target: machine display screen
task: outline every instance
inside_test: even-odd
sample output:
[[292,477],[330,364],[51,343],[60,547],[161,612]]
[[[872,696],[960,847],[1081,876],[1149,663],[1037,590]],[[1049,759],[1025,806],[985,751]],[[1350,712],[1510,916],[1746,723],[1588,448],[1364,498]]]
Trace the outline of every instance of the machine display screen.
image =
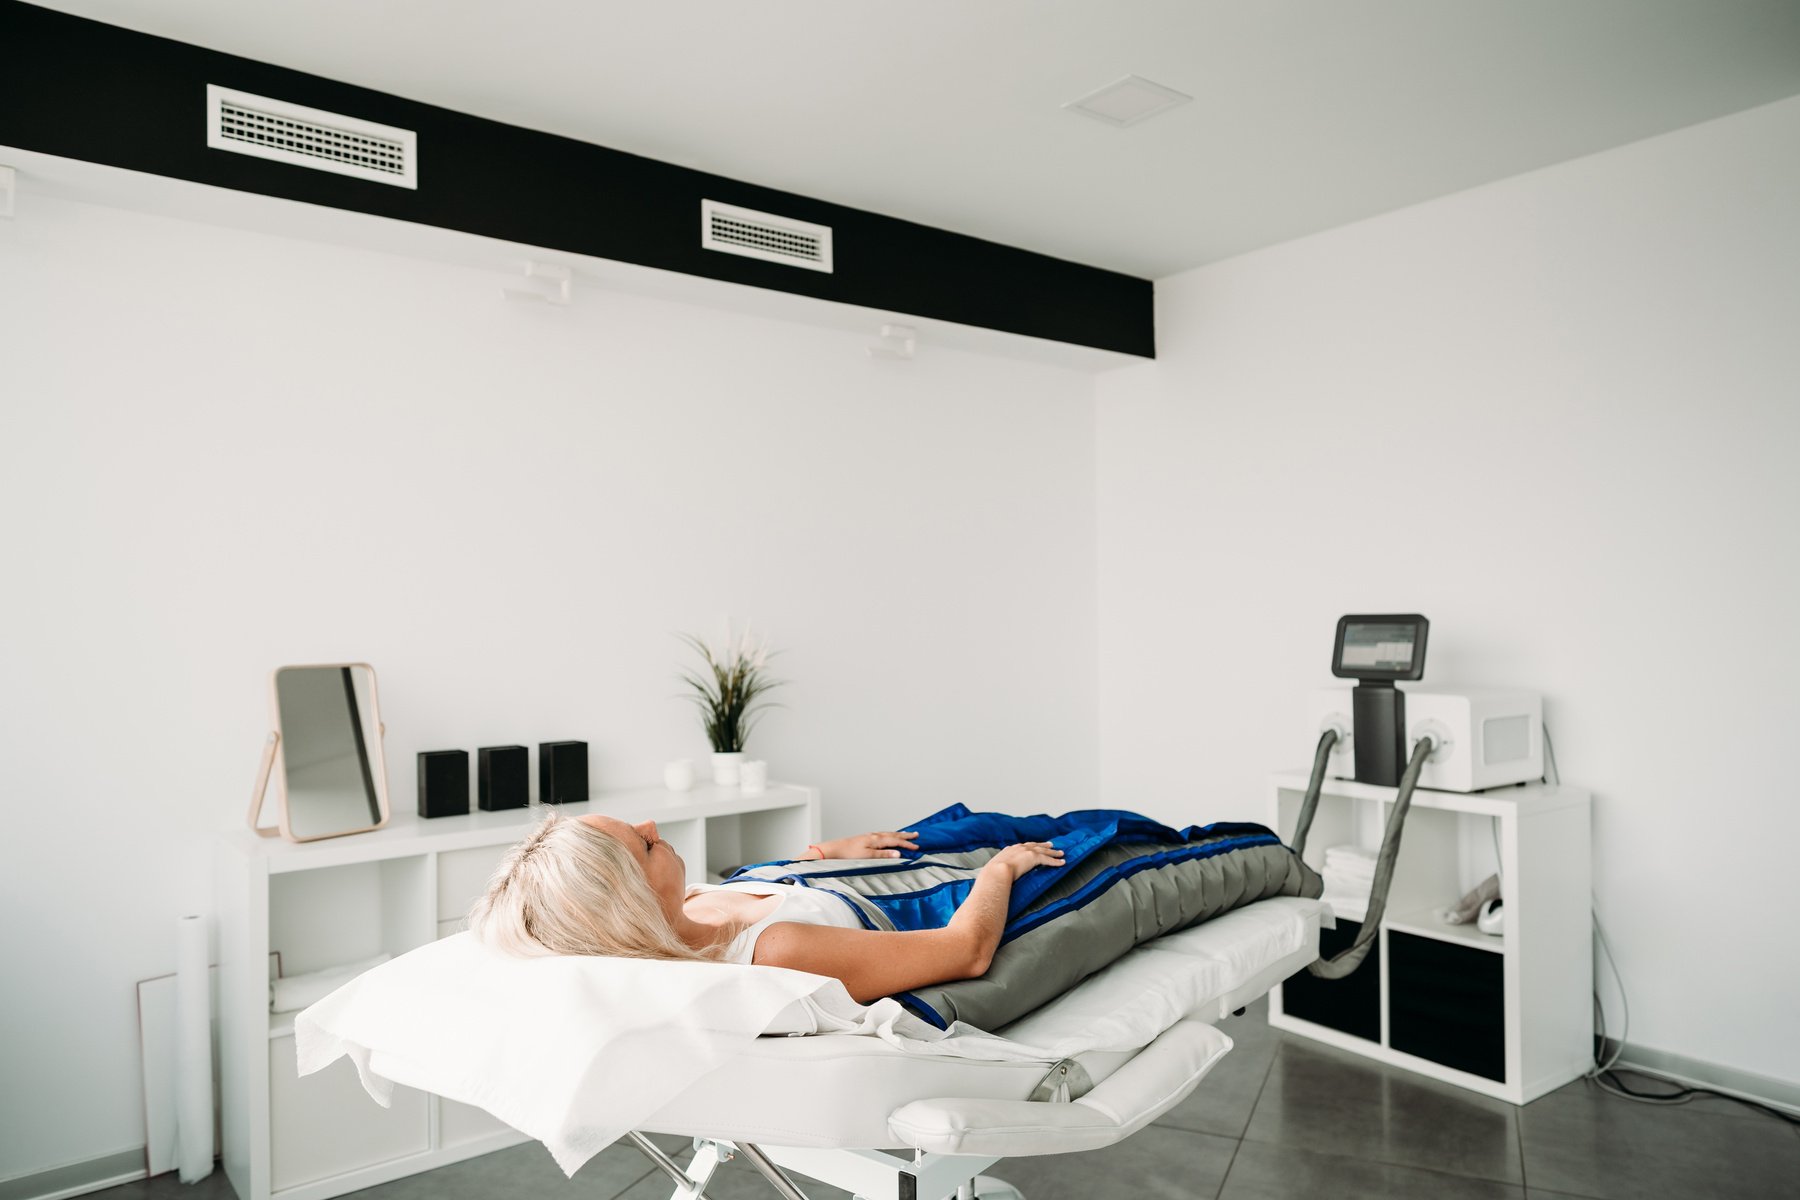
[[1374,669],[1388,671],[1409,671],[1412,665],[1415,628],[1409,625],[1383,624],[1352,624],[1346,628],[1341,658],[1342,666],[1351,669]]
[[1339,621],[1332,672],[1339,677],[1374,682],[1421,679],[1423,672],[1428,623],[1424,617],[1416,614],[1346,616]]

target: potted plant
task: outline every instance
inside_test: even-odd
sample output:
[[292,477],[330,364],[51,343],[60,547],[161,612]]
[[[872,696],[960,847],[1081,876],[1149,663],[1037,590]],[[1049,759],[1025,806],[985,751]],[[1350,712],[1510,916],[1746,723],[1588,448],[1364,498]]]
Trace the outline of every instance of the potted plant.
[[711,747],[715,783],[731,786],[739,784],[739,768],[748,734],[764,710],[774,705],[762,697],[781,683],[765,674],[770,651],[746,629],[741,637],[733,639],[728,630],[724,645],[719,648],[696,636],[677,635],[702,657],[704,668],[682,671],[681,678],[692,690]]

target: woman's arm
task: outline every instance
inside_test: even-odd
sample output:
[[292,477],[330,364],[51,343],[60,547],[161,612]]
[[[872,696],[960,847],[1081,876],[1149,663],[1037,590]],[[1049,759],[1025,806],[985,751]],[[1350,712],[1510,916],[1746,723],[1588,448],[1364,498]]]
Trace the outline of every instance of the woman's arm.
[[1062,852],[1049,843],[1026,843],[1005,848],[982,867],[969,894],[942,930],[894,932],[849,929],[784,922],[769,926],[757,939],[753,962],[835,977],[843,982],[853,999],[864,1002],[934,983],[977,977],[986,972],[1003,933],[1012,884],[1036,866],[1061,866]]
[[810,845],[798,856],[797,860],[899,858],[901,849],[917,850],[916,831],[888,831],[860,834],[845,838]]

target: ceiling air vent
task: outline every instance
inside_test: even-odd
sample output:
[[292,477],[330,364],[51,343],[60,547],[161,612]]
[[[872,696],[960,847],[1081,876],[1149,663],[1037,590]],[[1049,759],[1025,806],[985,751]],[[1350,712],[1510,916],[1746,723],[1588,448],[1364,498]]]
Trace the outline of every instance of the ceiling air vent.
[[832,271],[832,230],[828,227],[727,205],[709,200],[702,200],[702,246],[706,249],[755,258],[828,273]]
[[212,148],[264,158],[408,188],[417,188],[416,133],[289,103],[208,85],[208,145]]

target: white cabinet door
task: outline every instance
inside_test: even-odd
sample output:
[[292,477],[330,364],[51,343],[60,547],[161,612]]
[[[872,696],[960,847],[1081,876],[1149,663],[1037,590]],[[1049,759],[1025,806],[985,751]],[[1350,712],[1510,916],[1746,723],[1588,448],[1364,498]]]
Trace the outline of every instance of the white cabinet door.
[[396,1087],[391,1108],[382,1108],[364,1091],[353,1065],[345,1058],[304,1079],[297,1075],[294,1041],[290,1035],[269,1040],[271,1187],[274,1192],[394,1159],[426,1152],[430,1147],[428,1096],[410,1088]]

